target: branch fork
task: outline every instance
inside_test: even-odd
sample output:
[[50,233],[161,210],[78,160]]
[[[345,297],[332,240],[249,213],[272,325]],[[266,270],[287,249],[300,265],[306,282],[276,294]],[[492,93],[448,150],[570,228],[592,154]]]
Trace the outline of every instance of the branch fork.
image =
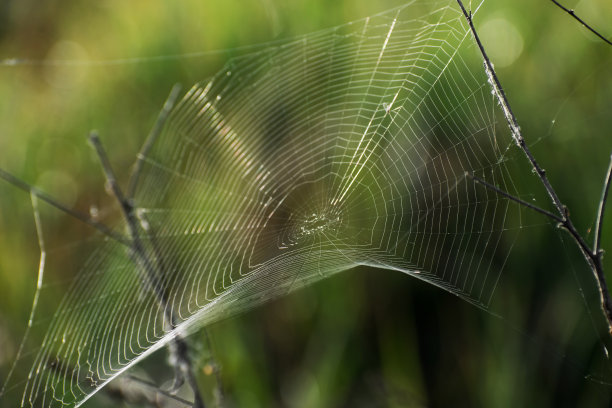
[[[612,177],[612,154],[604,182],[595,227],[595,237],[592,247],[588,244],[573,224],[567,207],[562,202],[546,175],[546,171],[538,163],[526,144],[517,121],[494,68],[481,42],[473,23],[471,11],[467,12],[462,0],[457,1],[473,35],[484,61],[485,71],[506,119],[516,145],[522,150],[532,167],[533,172],[537,175],[549,196],[558,214],[550,212],[518,198],[502,190],[471,174],[467,174],[473,181],[525,207],[535,211],[557,222],[558,227],[567,231],[581,251],[594,276],[600,296],[600,303],[608,328],[608,332],[612,337],[612,301],[603,269],[602,257],[604,252],[601,248],[601,230]],[[588,25],[571,10],[564,7],[554,0],[550,0],[564,10],[604,41],[612,46],[612,43]]]

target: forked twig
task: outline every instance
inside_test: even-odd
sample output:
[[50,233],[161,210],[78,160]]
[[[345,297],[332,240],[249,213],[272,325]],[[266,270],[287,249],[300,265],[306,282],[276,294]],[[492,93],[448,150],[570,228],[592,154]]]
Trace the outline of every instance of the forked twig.
[[543,184],[553,203],[561,215],[561,218],[566,219],[566,210],[549,181],[544,170],[535,159],[525,142],[518,122],[511,108],[502,86],[495,72],[493,65],[485,51],[483,46],[473,24],[471,12],[467,12],[461,0],[457,0],[474,36],[484,61],[486,74],[490,83],[501,106],[514,140],[517,145],[524,153],[532,166],[533,170],[538,176]]
[[[603,221],[612,175],[612,154],[606,175],[606,176],[602,190],[602,194],[599,205],[595,225],[594,243],[593,244],[592,253],[601,269],[602,267],[602,263],[603,251],[601,247],[601,233]],[[612,45],[612,41],[609,40],[578,16],[573,9],[569,9],[564,6],[555,0],[551,0],[554,4],[572,17],[608,45]]]
[[[172,89],[163,106],[154,125],[138,155],[138,159],[135,165],[131,176],[129,182],[126,198],[131,205],[133,199],[137,189],[143,167],[144,161],[162,131],[167,120],[178,98],[181,88],[180,84],[175,84]],[[214,370],[216,386],[215,389],[215,396],[218,406],[223,406],[223,385],[218,366],[215,360],[209,335],[206,328],[203,329],[206,346],[209,350]],[[165,268],[163,264],[163,260],[155,234],[151,234],[149,238],[156,258],[159,264],[158,266],[163,276]],[[170,346],[171,354],[173,352]],[[175,387],[180,384],[176,383]],[[143,213],[140,217],[144,217]]]
[[[108,183],[114,196],[120,205],[127,223],[132,241],[130,247],[131,255],[143,269],[145,281],[156,297],[157,301],[164,312],[164,319],[172,331],[177,327],[167,293],[165,289],[164,277],[149,257],[140,237],[138,223],[132,203],[126,199],[116,180],[108,158],[96,133],[92,132],[89,139],[99,158]],[[197,384],[189,354],[189,350],[186,340],[177,333],[169,345],[169,348],[177,375],[175,385],[181,385],[185,379],[194,394],[194,408],[204,408],[205,405]]]
[[487,183],[474,179],[481,184],[514,201],[529,208],[533,209],[558,222],[558,226],[566,230],[574,240],[585,258],[595,278],[600,296],[600,304],[608,326],[608,331],[612,336],[612,303],[604,274],[601,256],[602,252],[599,247],[601,226],[610,182],[610,167],[605,183],[597,223],[596,246],[591,248],[574,226],[570,218],[567,208],[561,201],[546,175],[545,171],[539,164],[527,146],[522,135],[521,130],[492,64],[481,42],[473,23],[472,14],[465,9],[462,0],[457,1],[473,35],[484,61],[485,71],[506,119],[516,145],[522,150],[543,185],[559,215],[553,214],[525,202]]
[[[30,193],[34,197],[44,201],[63,212],[84,223],[91,226],[107,236],[129,248],[131,252],[131,256],[144,272],[143,280],[148,288],[153,292],[164,313],[165,322],[172,331],[177,327],[165,288],[163,264],[155,242],[151,242],[154,251],[153,260],[148,255],[140,236],[138,218],[134,212],[132,201],[142,168],[142,159],[148,152],[163,128],[166,120],[179,94],[180,86],[175,85],[166,101],[150,134],[141,151],[129,185],[128,194],[124,195],[117,181],[109,161],[98,136],[95,132],[91,133],[89,139],[97,154],[112,194],[118,201],[129,231],[129,239],[88,216],[72,209],[61,203],[46,193],[5,171],[0,168],[0,177],[20,189]],[[194,408],[204,408],[204,402],[198,387],[189,355],[189,348],[186,341],[178,333],[168,346],[170,352],[172,363],[176,371],[175,385],[176,389],[186,381],[194,393]],[[213,356],[212,358],[215,369],[215,376],[217,384],[216,397],[220,406],[223,398],[221,379]],[[206,343],[210,348],[210,341],[206,333]],[[115,395],[122,394],[114,390]]]

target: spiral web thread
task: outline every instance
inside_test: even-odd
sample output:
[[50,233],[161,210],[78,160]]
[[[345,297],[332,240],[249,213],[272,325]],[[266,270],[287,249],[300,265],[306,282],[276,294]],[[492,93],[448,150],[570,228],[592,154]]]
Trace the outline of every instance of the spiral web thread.
[[[5,384],[3,394],[20,393],[22,407],[78,406],[115,377],[180,334],[185,335],[222,318],[234,315],[344,270],[364,264],[375,268],[372,273],[399,271],[433,284],[486,309],[494,292],[515,231],[521,229],[518,207],[465,177],[469,171],[508,191],[514,191],[503,156],[512,142],[508,130],[496,131],[499,111],[466,23],[454,1],[416,1],[379,15],[270,46],[232,60],[208,82],[195,85],[173,109],[158,140],[137,159],[142,168],[134,196],[139,233],[148,267],[127,247],[110,239],[103,239],[73,279],[70,289],[53,315],[36,318],[46,328],[43,340],[18,358],[14,376]],[[125,233],[127,225],[118,225],[117,231]]]

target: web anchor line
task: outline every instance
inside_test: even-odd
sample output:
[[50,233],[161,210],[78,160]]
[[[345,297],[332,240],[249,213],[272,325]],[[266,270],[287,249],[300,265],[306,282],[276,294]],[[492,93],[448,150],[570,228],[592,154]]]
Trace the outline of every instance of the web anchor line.
[[[104,173],[113,195],[119,203],[131,237],[130,254],[133,259],[143,269],[145,281],[154,294],[161,308],[164,312],[164,317],[171,330],[175,330],[178,325],[173,314],[168,295],[165,289],[166,285],[163,278],[163,274],[159,267],[153,263],[147,254],[139,234],[138,223],[131,200],[126,199],[116,180],[115,176],[97,133],[92,132],[88,138],[98,156]],[[176,371],[175,383],[173,388],[178,389],[186,380],[194,395],[194,408],[206,408],[193,371],[192,363],[189,357],[189,347],[186,341],[180,334],[176,333],[171,342],[169,348]]]
[[[521,149],[529,161],[535,173],[542,183],[559,215],[554,214],[527,203],[520,199],[489,184],[475,177],[471,177],[473,181],[524,206],[540,213],[557,222],[557,226],[567,231],[581,251],[595,278],[600,297],[600,303],[607,325],[609,334],[612,335],[612,301],[604,273],[602,260],[603,252],[600,246],[600,233],[612,175],[612,157],[605,180],[597,216],[595,240],[592,248],[578,232],[571,220],[568,209],[562,202],[547,177],[545,171],[538,163],[526,144],[519,125],[492,64],[481,42],[473,23],[471,11],[467,12],[462,0],[457,0],[477,44],[484,61],[485,70],[498,101],[501,106],[516,145]],[[570,14],[576,18],[575,14]]]

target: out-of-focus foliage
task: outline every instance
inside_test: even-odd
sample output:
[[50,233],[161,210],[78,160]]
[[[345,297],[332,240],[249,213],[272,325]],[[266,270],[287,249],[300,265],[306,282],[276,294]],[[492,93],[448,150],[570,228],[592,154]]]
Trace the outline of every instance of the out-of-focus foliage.
[[[490,312],[480,310],[443,291],[399,274],[363,269],[340,275],[239,317],[216,324],[210,330],[230,406],[608,406],[611,387],[584,377],[593,374],[612,382],[612,375],[601,360],[604,344],[611,344],[604,331],[593,280],[573,244],[546,220],[530,214],[511,255]],[[0,59],[23,59],[37,63],[0,66],[0,166],[84,212],[96,205],[103,220],[116,216],[112,201],[104,191],[104,180],[85,136],[90,129],[98,129],[117,173],[125,183],[136,154],[172,85],[178,82],[187,87],[212,75],[243,46],[304,33],[358,19],[403,3],[397,0],[292,1],[260,0],[200,1],[26,1],[4,1],[0,15]],[[612,47],[606,46],[546,0],[488,1],[474,18],[529,143],[578,225],[589,239],[605,170],[611,150]],[[34,292],[39,253],[29,196],[0,182],[0,376],[3,380],[23,334]],[[566,4],[606,35],[611,35],[612,3],[602,0],[583,0]],[[82,229],[64,226],[58,213],[48,209],[43,212],[47,242],[59,246],[78,241]],[[541,207],[549,205],[535,177],[522,170],[514,179]],[[146,366],[150,376],[159,379],[166,370],[161,359]],[[45,60],[107,61],[88,65],[44,64]],[[211,399],[212,377],[200,372],[201,387]],[[604,224],[603,247],[611,249],[612,222]],[[110,405],[103,395],[90,402],[91,406]],[[516,168],[529,169],[519,154],[514,154]],[[196,56],[188,53],[221,50]]]

